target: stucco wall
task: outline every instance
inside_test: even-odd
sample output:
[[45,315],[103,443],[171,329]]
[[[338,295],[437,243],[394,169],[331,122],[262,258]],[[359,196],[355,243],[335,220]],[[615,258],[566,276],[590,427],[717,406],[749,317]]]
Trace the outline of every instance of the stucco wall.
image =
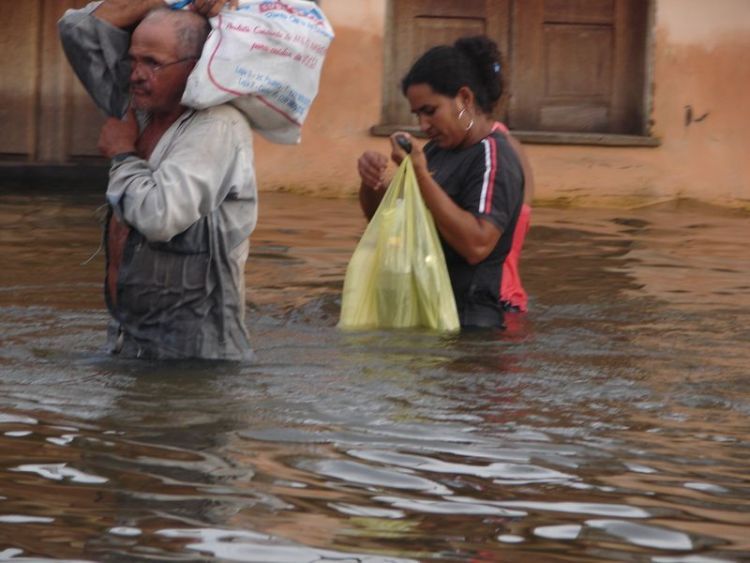
[[[660,0],[657,13],[656,52],[655,130],[664,140],[663,160],[667,179],[664,186],[671,191],[681,191],[686,195],[722,201],[730,199],[743,200],[746,205],[750,204],[750,106],[747,102],[750,83],[750,2],[743,0],[716,0],[709,2],[698,0]],[[706,115],[703,121],[686,125],[684,108],[690,105],[696,118]]]
[[[691,197],[722,204],[750,206],[750,165],[747,156],[750,145],[750,105],[745,102],[750,85],[750,67],[747,63],[747,54],[750,50],[750,2],[743,0],[659,0],[656,4],[652,56],[652,133],[663,143],[657,148],[620,148],[533,146],[528,148],[538,179],[537,197],[542,200],[559,200],[592,204],[637,204],[678,197]],[[692,111],[693,121],[688,124],[687,111]]]
[[320,92],[304,125],[301,144],[297,146],[272,145],[256,135],[256,167],[262,189],[285,189],[329,195],[344,195],[357,192],[358,184],[356,161],[361,152],[369,148],[380,149],[386,147],[385,140],[369,136],[369,128],[378,122],[380,112],[383,66],[383,35],[386,7],[385,0],[356,1],[344,0],[321,0],[321,6],[334,27],[336,35],[327,56],[322,75]]
[[[578,204],[633,205],[678,197],[692,197],[724,204],[750,206],[750,105],[746,101],[750,85],[750,66],[746,61],[750,46],[750,0],[657,0],[655,4],[652,55],[652,131],[663,143],[657,148],[619,148],[586,146],[526,145],[537,176],[537,200]],[[322,0],[321,4],[337,32],[323,72],[321,91],[304,128],[302,144],[296,147],[277,147],[259,140],[257,144],[258,171],[263,188],[283,188],[335,195],[354,193],[357,187],[356,158],[366,148],[388,149],[386,140],[369,136],[368,128],[379,120],[386,0]],[[694,120],[708,114],[701,120],[686,124],[686,105],[691,107]]]
[[[661,140],[659,148],[618,148],[560,145],[526,145],[537,176],[537,200],[576,204],[634,205],[678,197],[687,197],[750,208],[750,104],[746,102],[750,86],[750,0],[654,0],[651,55],[651,116],[653,134]],[[356,159],[366,149],[388,150],[387,139],[370,136],[368,129],[380,119],[387,0],[320,0],[337,33],[324,66],[320,93],[304,126],[302,144],[292,147],[273,145],[256,138],[257,171],[262,189],[286,189],[330,195],[354,194],[357,189]],[[5,132],[0,142],[0,158],[7,161],[50,163],[65,162],[97,154],[95,146],[101,118],[64,62],[53,24],[66,7],[84,4],[86,0],[29,0],[17,5],[4,21],[0,66],[7,80],[0,85],[0,127]],[[686,120],[689,105],[693,121]]]

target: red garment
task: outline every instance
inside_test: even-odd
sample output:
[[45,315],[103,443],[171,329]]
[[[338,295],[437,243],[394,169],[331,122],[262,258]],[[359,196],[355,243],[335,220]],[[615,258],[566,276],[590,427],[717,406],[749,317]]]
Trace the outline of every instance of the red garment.
[[[530,226],[531,207],[524,202],[521,209],[514,233],[511,249],[503,265],[503,272],[500,291],[500,299],[523,312],[528,310],[528,296],[522,285],[520,274],[519,264],[522,248]],[[511,134],[506,125],[500,122],[494,122],[493,131],[499,131],[507,135]]]
[[501,122],[497,121],[496,121],[493,126],[492,130],[493,132],[498,131],[502,132],[503,134],[508,135],[509,134],[509,130],[506,125]]
[[514,232],[511,249],[505,260],[503,267],[503,272],[501,280],[500,297],[501,301],[510,303],[510,305],[516,307],[522,312],[526,312],[528,308],[528,299],[527,294],[522,285],[520,275],[519,262],[523,245],[530,226],[531,206],[523,203]]

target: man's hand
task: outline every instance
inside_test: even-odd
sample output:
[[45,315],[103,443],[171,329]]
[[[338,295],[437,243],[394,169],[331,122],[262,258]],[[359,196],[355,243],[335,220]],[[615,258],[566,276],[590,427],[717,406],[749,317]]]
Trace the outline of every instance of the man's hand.
[[113,117],[108,118],[101,130],[98,145],[99,151],[109,159],[116,155],[129,152],[136,152],[136,143],[139,133],[137,121],[133,110],[129,109],[126,115],[122,120]]
[[236,9],[239,4],[239,0],[193,0],[190,6],[192,10],[207,18],[214,17],[228,4],[231,9]]

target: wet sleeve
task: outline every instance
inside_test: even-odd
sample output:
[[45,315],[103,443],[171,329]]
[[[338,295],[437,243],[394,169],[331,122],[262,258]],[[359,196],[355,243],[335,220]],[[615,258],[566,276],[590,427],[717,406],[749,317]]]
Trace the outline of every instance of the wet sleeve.
[[506,230],[511,222],[514,210],[519,208],[519,203],[523,195],[523,179],[519,175],[517,166],[512,166],[507,157],[507,151],[493,134],[480,142],[481,150],[470,168],[466,178],[466,183],[462,191],[461,206],[477,217],[488,220],[502,231]]
[[197,123],[191,123],[189,131],[174,139],[168,153],[159,164],[157,169],[152,170],[148,161],[135,157],[130,157],[112,165],[106,198],[116,214],[151,242],[165,242],[184,231],[194,223],[219,207],[229,194],[239,191],[241,182],[248,177],[252,164],[247,139],[241,140],[227,121],[196,116]]
[[68,10],[58,22],[58,30],[64,52],[75,73],[97,106],[108,115],[119,117],[124,115],[129,103],[129,74],[130,68],[127,58],[130,41],[130,33],[95,17],[93,13],[101,2],[92,2],[82,9]]

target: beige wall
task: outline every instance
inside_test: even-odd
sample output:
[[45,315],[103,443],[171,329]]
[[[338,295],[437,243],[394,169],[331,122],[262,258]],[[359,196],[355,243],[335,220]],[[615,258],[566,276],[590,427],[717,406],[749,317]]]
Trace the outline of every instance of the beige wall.
[[[652,132],[663,143],[657,148],[611,148],[532,146],[529,150],[539,180],[538,197],[543,200],[614,204],[637,204],[678,197],[691,197],[723,204],[750,207],[750,105],[745,101],[750,90],[750,2],[743,0],[658,0],[656,7],[653,51],[653,87]],[[694,118],[708,114],[703,120],[686,125],[686,106],[691,106]]]
[[[652,131],[662,142],[658,148],[623,148],[559,145],[526,145],[537,176],[537,201],[577,204],[634,205],[678,197],[688,197],[750,208],[750,105],[746,102],[750,89],[750,0],[655,0],[652,56]],[[365,148],[387,151],[387,139],[370,136],[368,129],[379,121],[382,96],[383,55],[387,0],[320,0],[337,33],[324,67],[320,93],[304,126],[302,144],[293,147],[272,145],[257,138],[257,170],[262,189],[280,189],[336,195],[354,194],[357,189],[356,159]],[[74,79],[61,56],[53,23],[65,7],[84,4],[86,0],[25,0],[8,12],[0,23],[0,131],[0,160],[64,162],[96,154],[95,143],[101,118]],[[706,117],[686,125],[686,106],[691,106],[694,118]]]
[[[661,141],[661,147],[651,148],[544,145],[526,145],[537,175],[537,201],[591,205],[635,205],[680,197],[692,197],[723,204],[750,207],[750,105],[746,101],[750,86],[750,0],[657,0],[655,4],[652,57],[652,131]],[[324,67],[321,92],[304,127],[302,144],[297,147],[277,147],[258,141],[258,173],[263,186],[339,195],[357,191],[356,158],[366,148],[388,149],[386,140],[369,136],[368,127],[377,123],[380,115],[383,40],[386,0],[322,0],[321,5],[338,32]],[[703,120],[686,125],[686,106],[691,106],[695,119],[709,113]]]
[[280,188],[333,195],[353,194],[358,187],[356,160],[364,149],[383,149],[387,145],[383,139],[370,137],[369,128],[378,122],[380,114],[383,66],[383,35],[386,6],[386,0],[321,0],[320,4],[334,28],[336,36],[329,50],[323,70],[319,95],[313,105],[303,128],[301,145],[295,147],[272,145],[256,137],[256,167],[262,187],[271,189]]

